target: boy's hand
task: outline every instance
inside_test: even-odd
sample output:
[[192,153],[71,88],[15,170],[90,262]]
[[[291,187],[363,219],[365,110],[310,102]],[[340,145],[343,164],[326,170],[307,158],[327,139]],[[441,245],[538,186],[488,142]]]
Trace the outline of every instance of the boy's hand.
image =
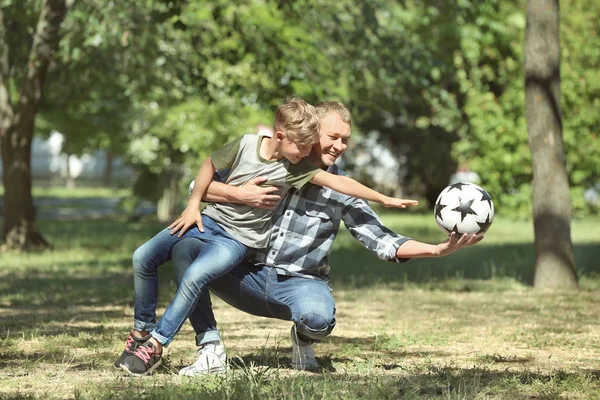
[[482,235],[470,234],[463,234],[459,239],[454,231],[450,233],[449,239],[445,242],[437,245],[438,255],[441,256],[445,256],[450,254],[464,247],[473,245],[478,243],[485,237]]
[[167,227],[171,230],[170,234],[173,235],[179,232],[178,238],[180,237],[191,227],[195,224],[197,225],[200,232],[204,232],[201,215],[198,208],[194,207],[187,206],[180,216],[180,217]]
[[387,197],[383,203],[384,206],[387,207],[405,208],[408,206],[414,206],[418,204],[418,201],[414,200],[404,199],[395,198],[391,197]]

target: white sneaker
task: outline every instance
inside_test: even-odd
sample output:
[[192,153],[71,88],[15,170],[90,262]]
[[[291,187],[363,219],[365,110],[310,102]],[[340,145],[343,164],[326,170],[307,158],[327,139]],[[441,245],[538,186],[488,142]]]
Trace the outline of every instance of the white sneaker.
[[313,370],[321,368],[315,359],[313,347],[311,343],[304,342],[299,339],[296,332],[296,327],[294,324],[291,329],[292,347],[292,360],[291,364],[292,368],[299,370]]
[[179,371],[179,376],[197,376],[209,374],[221,373],[227,371],[227,358],[224,346],[219,342],[212,342],[202,345],[197,351],[198,358],[195,363],[187,367],[185,367]]

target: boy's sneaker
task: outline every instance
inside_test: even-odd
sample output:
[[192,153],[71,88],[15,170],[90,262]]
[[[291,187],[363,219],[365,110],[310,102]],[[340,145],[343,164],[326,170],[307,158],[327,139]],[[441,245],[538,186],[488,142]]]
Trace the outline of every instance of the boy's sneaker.
[[139,376],[143,376],[148,374],[151,372],[161,364],[162,353],[158,354],[155,346],[152,341],[148,340],[142,345],[138,347],[134,354],[126,358],[120,368],[132,375]]
[[295,325],[293,325],[291,330],[292,346],[292,360],[291,364],[292,368],[299,370],[312,370],[319,369],[320,367],[315,358],[313,348],[311,343],[301,341],[297,334]]
[[227,371],[227,358],[224,346],[219,342],[209,342],[202,345],[197,351],[198,358],[195,363],[180,370],[178,375],[185,376],[198,376],[208,374],[222,373]]
[[134,335],[133,329],[131,329],[126,343],[125,348],[119,358],[115,361],[114,365],[116,368],[120,368],[125,359],[130,356],[134,354],[135,350],[140,346],[146,342],[151,336],[149,334],[143,337],[138,337]]

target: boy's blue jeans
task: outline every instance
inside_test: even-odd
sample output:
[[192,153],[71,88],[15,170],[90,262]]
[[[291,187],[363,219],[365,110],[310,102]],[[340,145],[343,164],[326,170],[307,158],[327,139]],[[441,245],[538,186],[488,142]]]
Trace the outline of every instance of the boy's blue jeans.
[[[296,325],[298,334],[303,341],[313,342],[324,338],[332,332],[336,324],[335,303],[330,287],[323,280],[291,276],[278,275],[275,268],[269,267],[256,268],[252,263],[242,263],[220,277],[210,282],[208,286],[212,292],[235,308],[254,315],[293,321]],[[188,316],[196,334],[197,345],[221,339],[213,313],[209,292],[205,290],[201,294],[196,307]],[[203,247],[196,238],[187,238],[177,243],[173,250],[173,266],[176,282],[183,282],[188,266],[193,265],[196,255]]]
[[[179,239],[176,234],[172,235],[167,227],[136,250],[133,256],[134,284],[135,301],[134,312],[134,329],[138,331],[151,331],[152,336],[166,347],[178,332],[190,313],[195,307],[199,297],[205,290],[208,282],[223,275],[243,261],[247,252],[247,247],[231,236],[210,218],[202,215],[204,232],[200,232],[196,226],[190,229]],[[183,275],[175,296],[168,306],[160,320],[156,324],[156,312],[158,292],[158,268],[171,259],[173,248],[181,239],[194,237],[198,247],[197,255]]]

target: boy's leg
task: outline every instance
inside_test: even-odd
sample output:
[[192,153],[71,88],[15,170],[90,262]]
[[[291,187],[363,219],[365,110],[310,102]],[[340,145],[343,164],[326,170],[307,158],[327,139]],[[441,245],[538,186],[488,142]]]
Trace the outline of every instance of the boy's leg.
[[[188,317],[195,332],[201,332],[196,337],[196,345],[200,347],[203,343],[215,341],[220,341],[220,334],[217,328],[217,323],[214,316],[212,308],[212,304],[209,290],[203,290],[198,298],[196,305]],[[172,261],[174,278],[178,288],[186,271],[199,255],[200,248],[205,245],[199,238],[186,238],[176,244],[173,249],[172,256]]]
[[204,232],[197,237],[204,243],[200,246],[197,257],[183,275],[174,298],[169,305],[151,333],[156,340],[164,346],[168,345],[177,333],[196,305],[199,297],[206,287],[207,283],[225,274],[242,261],[246,255],[247,249],[244,245],[231,236],[210,218],[203,217]]
[[[179,375],[186,376],[199,376],[204,374],[219,373],[223,372],[227,370],[227,357],[225,349],[221,341],[220,333],[217,329],[217,324],[213,312],[209,290],[203,290],[199,297],[195,307],[189,315],[189,319],[195,332],[199,332],[196,336],[196,344],[199,348],[196,352],[196,361],[192,364],[179,370]],[[178,242],[173,249],[173,270],[176,283],[179,285],[187,269],[194,261],[198,255],[203,244],[199,239],[189,238]]]
[[[156,325],[156,311],[158,292],[158,268],[166,262],[170,260],[173,246],[181,239],[175,235],[171,235],[169,229],[165,228],[160,232],[137,249],[134,253],[132,258],[134,285],[134,329],[139,332],[146,331],[150,331]],[[191,230],[187,232],[192,235]]]
[[199,296],[209,281],[224,274],[244,259],[247,252],[247,248],[226,232],[211,219],[203,215],[204,232],[197,236],[202,242],[198,256],[184,273],[175,296],[154,328],[150,333],[152,337],[133,354],[125,359],[120,367],[132,375],[144,375],[150,372],[161,363],[162,346],[167,346],[178,332],[197,302]]
[[178,240],[177,235],[170,235],[169,229],[165,228],[135,251],[132,258],[134,285],[134,329],[130,330],[125,347],[120,356],[114,363],[115,367],[119,368],[126,358],[130,356],[151,337],[147,334],[156,325],[156,310],[158,290],[158,268],[170,259],[172,247]]
[[173,246],[180,240],[187,237],[196,237],[201,234],[196,226],[191,228],[180,238],[176,235],[172,235],[167,227],[137,249],[134,253],[132,258],[134,282],[134,329],[130,330],[126,345],[120,356],[114,363],[115,367],[121,367],[127,357],[133,355],[135,351],[150,339],[149,331],[153,329],[156,324],[156,311],[158,291],[158,268],[170,259]]

